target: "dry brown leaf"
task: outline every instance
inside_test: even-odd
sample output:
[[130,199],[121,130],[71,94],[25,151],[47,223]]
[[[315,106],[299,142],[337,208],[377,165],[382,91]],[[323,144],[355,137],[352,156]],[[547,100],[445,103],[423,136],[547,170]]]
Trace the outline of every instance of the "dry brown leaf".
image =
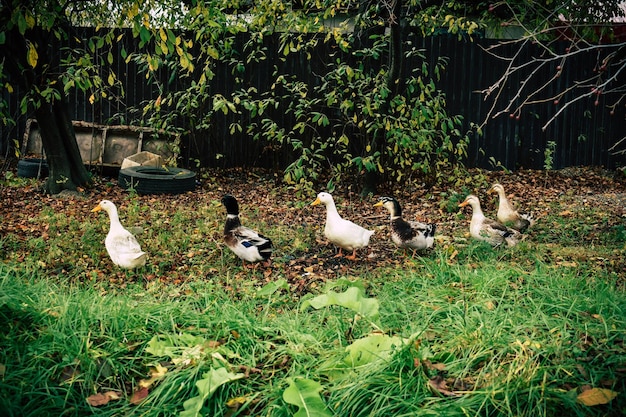
[[608,389],[598,388],[592,388],[582,392],[578,395],[577,400],[580,403],[587,406],[593,406],[600,405],[608,403],[615,398],[619,394],[616,392]]
[[98,393],[90,396],[86,399],[88,403],[92,406],[96,407],[101,406],[108,404],[112,400],[117,400],[121,398],[118,393],[114,391],[109,391],[104,393]]
[[143,387],[137,391],[134,392],[129,401],[131,404],[136,405],[140,404],[148,395],[149,391],[147,387]]
[[458,394],[454,392],[449,390],[447,383],[443,377],[439,375],[429,379],[429,385],[438,393],[444,396],[452,397],[453,396],[458,396]]

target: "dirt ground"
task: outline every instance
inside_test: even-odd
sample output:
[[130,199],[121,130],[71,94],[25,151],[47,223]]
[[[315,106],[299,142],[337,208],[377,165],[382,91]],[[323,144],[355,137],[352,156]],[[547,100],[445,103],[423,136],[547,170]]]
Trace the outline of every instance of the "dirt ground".
[[[492,172],[474,170],[463,186],[452,185],[429,187],[418,184],[380,186],[379,195],[364,199],[351,187],[340,188],[333,193],[341,215],[366,227],[377,229],[369,249],[357,262],[373,267],[381,263],[394,262],[401,256],[390,241],[387,227],[389,215],[385,209],[372,207],[380,195],[393,195],[402,205],[404,217],[438,224],[438,244],[445,245],[467,239],[470,211],[460,211],[455,205],[469,191],[480,197],[485,215],[495,217],[496,197],[487,195],[488,185],[500,181],[509,196],[522,210],[532,212],[539,222],[552,210],[558,210],[559,216],[575,218],[581,207],[592,207],[605,215],[598,233],[617,225],[626,226],[626,177],[619,171],[610,171],[594,168],[569,168],[558,171],[520,171],[512,173]],[[261,216],[268,225],[273,223],[289,226],[310,226],[313,243],[296,256],[283,256],[278,262],[285,266],[283,272],[291,282],[300,280],[299,287],[310,286],[311,280],[302,277],[317,275],[328,279],[341,274],[354,266],[349,260],[334,258],[335,248],[324,240],[322,233],[325,212],[323,206],[310,207],[314,194],[298,197],[292,189],[281,183],[282,174],[256,170],[233,169],[208,171],[199,174],[197,191],[179,195],[137,196],[141,203],[148,205],[158,199],[174,212],[179,209],[193,210],[202,206],[213,205],[222,212],[223,208],[216,204],[224,193],[229,193],[237,197],[242,208],[259,210],[254,215],[242,212],[242,220]],[[38,191],[37,184],[19,188],[0,184],[0,237],[10,233],[25,239],[40,236],[46,232],[30,222],[45,206],[74,215],[82,213],[89,219],[89,211],[103,197],[114,201],[125,201],[128,192],[118,187],[116,178],[97,177],[95,187],[76,195],[48,196]],[[598,238],[591,233],[587,241],[579,242],[583,247]],[[217,228],[212,239],[219,240],[221,229]],[[623,259],[617,269],[626,268]],[[616,258],[623,258],[623,254],[616,254]]]

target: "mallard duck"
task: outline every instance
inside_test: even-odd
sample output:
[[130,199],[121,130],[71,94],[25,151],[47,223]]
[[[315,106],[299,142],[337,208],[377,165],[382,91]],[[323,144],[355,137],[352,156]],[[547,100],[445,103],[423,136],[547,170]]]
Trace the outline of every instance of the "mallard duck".
[[134,235],[124,228],[120,222],[117,209],[114,203],[108,200],[103,200],[95,207],[90,211],[97,212],[103,210],[108,213],[110,221],[110,229],[105,240],[105,246],[112,262],[122,268],[131,269],[145,265],[147,256],[146,252],[143,252],[137,240]]
[[243,262],[244,266],[246,261],[252,263],[263,261],[268,265],[273,249],[271,240],[255,231],[242,225],[239,216],[239,209],[237,200],[231,195],[227,194],[221,200],[222,205],[226,208],[227,216],[224,229],[224,241],[227,247],[235,253]]
[[342,257],[342,250],[352,251],[352,255],[346,256],[347,259],[356,260],[356,250],[367,246],[371,237],[375,232],[366,229],[348,220],[342,219],[338,213],[332,196],[328,193],[322,191],[311,205],[315,205],[322,204],[326,206],[326,221],[324,231],[324,236],[332,243],[339,247],[338,257]]
[[497,183],[492,186],[488,192],[488,194],[497,193],[499,200],[497,214],[497,220],[503,224],[520,232],[524,232],[534,224],[534,220],[530,214],[518,212],[509,201],[502,185]]
[[459,204],[459,207],[471,206],[473,212],[470,224],[470,234],[473,238],[487,242],[493,246],[498,246],[505,242],[510,247],[519,243],[521,236],[519,232],[504,225],[492,219],[486,218],[483,213],[481,207],[478,197],[474,195],[468,195],[463,202]]
[[391,237],[393,242],[398,246],[402,248],[410,248],[416,250],[422,250],[432,248],[434,244],[434,236],[436,228],[436,224],[427,224],[415,221],[407,221],[402,218],[402,210],[398,201],[392,197],[381,197],[374,207],[384,206],[390,213],[391,229]]

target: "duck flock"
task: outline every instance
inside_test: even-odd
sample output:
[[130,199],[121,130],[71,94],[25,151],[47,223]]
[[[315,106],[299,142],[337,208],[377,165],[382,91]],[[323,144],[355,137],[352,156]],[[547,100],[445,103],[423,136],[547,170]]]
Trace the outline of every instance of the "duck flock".
[[[516,245],[522,239],[523,235],[535,222],[529,214],[518,212],[508,199],[502,185],[494,184],[487,193],[498,195],[498,207],[496,219],[487,218],[482,211],[479,198],[471,193],[458,207],[471,206],[472,214],[469,228],[470,236],[475,239],[486,242],[495,247],[502,245],[510,247]],[[256,231],[241,224],[237,200],[231,195],[227,194],[220,200],[226,211],[226,218],[223,235],[224,244],[245,264],[263,263],[269,266],[273,249],[271,239]],[[357,250],[367,247],[374,232],[341,217],[338,212],[332,195],[322,191],[310,205],[315,206],[321,204],[326,207],[326,219],[324,233],[325,238],[339,248],[338,257],[344,256],[343,251],[352,252],[346,258],[352,260],[357,260]],[[105,246],[113,264],[125,269],[133,269],[145,265],[147,257],[134,235],[122,226],[115,204],[108,200],[102,200],[91,212],[96,212],[102,210],[109,214],[110,229],[105,240]],[[415,251],[424,251],[434,247],[437,224],[403,220],[400,203],[394,197],[381,197],[374,206],[387,208],[390,215],[391,241],[399,247]]]

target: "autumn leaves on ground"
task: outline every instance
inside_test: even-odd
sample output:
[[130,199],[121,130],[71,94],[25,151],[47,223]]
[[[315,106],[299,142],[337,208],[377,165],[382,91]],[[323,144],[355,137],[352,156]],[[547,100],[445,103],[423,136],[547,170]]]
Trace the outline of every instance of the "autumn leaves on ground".
[[[316,195],[296,191],[280,182],[281,175],[266,172],[234,170],[202,173],[197,192],[174,196],[139,196],[120,189],[113,178],[97,178],[96,187],[80,195],[44,196],[37,192],[38,181],[18,179],[8,171],[0,182],[0,323],[0,402],[11,415],[212,415],[310,415],[382,415],[416,414],[425,409],[453,415],[462,412],[498,415],[619,415],[626,410],[625,284],[626,182],[618,174],[594,169],[569,169],[556,172],[493,173],[478,171],[453,184],[428,188],[419,184],[381,188],[381,195],[394,195],[402,205],[405,218],[438,223],[435,250],[416,255],[395,249],[389,238],[389,212],[373,206],[378,196],[360,198],[357,189],[341,188],[333,192],[340,215],[376,231],[367,250],[360,250],[356,262],[334,257],[336,249],[323,238],[324,208],[310,206]],[[472,241],[467,233],[471,213],[457,207],[468,192],[478,195],[488,216],[495,217],[495,199],[485,193],[493,182],[501,182],[513,201],[537,218],[537,224],[517,247],[495,249]],[[242,222],[272,237],[275,250],[271,266],[246,269],[220,239],[226,214],[219,202],[225,192],[236,196],[240,204]],[[114,267],[102,245],[108,228],[108,217],[89,212],[104,197],[117,203],[123,225],[143,229],[136,236],[149,257],[145,267],[129,273]]]

